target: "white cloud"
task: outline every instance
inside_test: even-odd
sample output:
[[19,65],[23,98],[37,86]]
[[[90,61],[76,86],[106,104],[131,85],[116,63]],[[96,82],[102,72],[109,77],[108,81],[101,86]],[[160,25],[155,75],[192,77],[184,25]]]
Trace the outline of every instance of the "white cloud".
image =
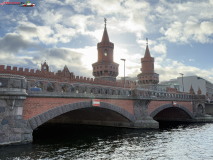
[[152,48],[152,52],[153,51],[157,53],[167,53],[167,49],[165,44],[158,44],[160,45],[156,45]]
[[189,61],[196,61],[193,59],[189,59]]

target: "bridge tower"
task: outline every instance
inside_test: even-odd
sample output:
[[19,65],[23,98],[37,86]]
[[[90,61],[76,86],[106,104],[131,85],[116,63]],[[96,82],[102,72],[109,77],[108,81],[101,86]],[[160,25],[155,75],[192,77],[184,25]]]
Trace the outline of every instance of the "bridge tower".
[[145,85],[148,84],[158,84],[159,82],[159,74],[155,73],[154,70],[154,57],[151,57],[148,45],[148,39],[146,39],[147,43],[146,44],[146,49],[144,57],[145,58],[141,58],[142,67],[141,70],[143,72],[137,75],[138,79],[138,83],[141,84]]
[[102,79],[112,81],[116,81],[116,78],[118,75],[119,64],[118,64],[114,62],[113,52],[114,48],[114,44],[113,43],[109,41],[109,37],[107,32],[106,23],[106,19],[104,19],[105,23],[104,34],[103,32],[102,40],[101,42],[97,44],[98,56],[98,60],[97,62],[92,64],[93,70],[93,76],[98,79]]

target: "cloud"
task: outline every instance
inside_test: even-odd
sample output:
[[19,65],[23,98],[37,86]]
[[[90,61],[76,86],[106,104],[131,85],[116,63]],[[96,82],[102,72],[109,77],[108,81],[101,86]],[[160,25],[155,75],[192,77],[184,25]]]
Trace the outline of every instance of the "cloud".
[[167,49],[165,44],[158,44],[160,45],[156,45],[152,48],[152,52],[153,51],[157,53],[165,53],[163,54],[167,53]]
[[189,59],[189,61],[196,61],[193,59]]
[[5,54],[7,54],[8,57],[10,54],[15,54],[19,52],[19,50],[23,49],[25,50],[31,47],[38,48],[39,48],[37,44],[35,43],[29,42],[24,36],[16,34],[17,33],[10,33],[6,34],[3,38],[0,38],[0,46],[1,50],[0,51],[0,55],[3,56]]
[[164,36],[158,39],[159,40],[167,40],[171,42],[183,44],[194,42],[203,43],[211,43],[213,42],[212,38],[213,30],[212,32],[213,24],[211,18],[213,15],[212,4],[212,0],[210,1],[198,1],[194,2],[188,1],[180,3],[176,2],[169,3],[165,0],[161,0],[154,11],[154,12],[158,13],[158,18],[154,21],[156,22],[160,22],[156,25],[157,27],[161,25],[159,32],[164,35]]

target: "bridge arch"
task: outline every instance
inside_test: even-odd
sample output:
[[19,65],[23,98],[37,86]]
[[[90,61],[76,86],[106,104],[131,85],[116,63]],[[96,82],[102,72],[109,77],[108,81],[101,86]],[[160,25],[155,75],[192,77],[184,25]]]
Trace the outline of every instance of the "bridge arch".
[[[79,102],[68,104],[54,108],[45,112],[44,112],[29,119],[28,120],[28,124],[33,130],[35,129],[46,122],[56,117],[68,112],[80,109],[88,108],[93,107],[91,103],[91,101],[82,101],[84,102]],[[101,102],[100,101],[100,106],[97,107],[110,110],[115,112],[119,114],[130,121],[130,122],[134,122],[135,120],[135,119],[134,115],[133,115],[124,109],[120,107],[109,103]]]
[[153,118],[154,117],[159,113],[164,110],[170,108],[178,108],[185,112],[186,114],[187,112],[187,115],[191,118],[193,118],[193,114],[186,108],[183,106],[179,104],[176,104],[176,106],[172,105],[174,104],[168,103],[170,104],[165,104],[159,107],[154,110],[149,114],[151,118],[152,117]]

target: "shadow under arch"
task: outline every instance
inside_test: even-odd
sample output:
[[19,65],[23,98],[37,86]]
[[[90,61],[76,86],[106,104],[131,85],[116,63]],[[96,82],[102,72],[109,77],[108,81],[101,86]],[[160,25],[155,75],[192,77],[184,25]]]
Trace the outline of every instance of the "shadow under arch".
[[[68,104],[54,108],[28,119],[28,124],[32,129],[33,130],[40,126],[41,125],[54,118],[68,112],[80,109],[88,108],[92,108],[93,107],[91,103],[91,101],[82,101],[84,102],[79,102]],[[135,122],[135,116],[130,113],[122,108],[118,106],[109,103],[101,102],[100,101],[100,106],[97,107],[110,110],[115,112],[119,114],[130,121],[131,122]]]
[[194,117],[192,113],[186,108],[183,106],[179,104],[176,104],[176,106],[172,105],[174,104],[168,103],[170,104],[165,104],[157,108],[149,114],[150,116],[150,117],[154,118],[157,114],[166,109],[171,108],[178,108],[185,112],[185,114],[186,112],[188,116],[192,119]]

